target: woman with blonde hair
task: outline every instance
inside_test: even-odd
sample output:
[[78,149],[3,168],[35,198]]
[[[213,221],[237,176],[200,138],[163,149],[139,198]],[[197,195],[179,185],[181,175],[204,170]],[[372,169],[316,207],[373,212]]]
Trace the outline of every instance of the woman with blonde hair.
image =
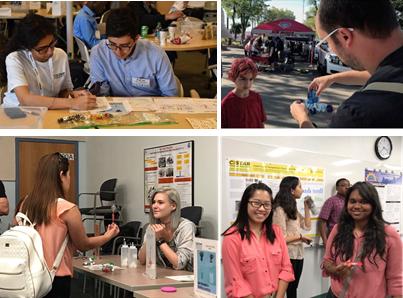
[[[195,234],[195,225],[190,221],[181,217],[181,207],[179,194],[174,188],[166,187],[159,187],[153,193],[151,197],[152,205],[150,215],[150,229],[155,232],[157,252],[157,264],[179,270],[184,270],[193,271],[193,246]],[[145,264],[146,260],[145,241],[139,251],[139,260],[141,264]]]

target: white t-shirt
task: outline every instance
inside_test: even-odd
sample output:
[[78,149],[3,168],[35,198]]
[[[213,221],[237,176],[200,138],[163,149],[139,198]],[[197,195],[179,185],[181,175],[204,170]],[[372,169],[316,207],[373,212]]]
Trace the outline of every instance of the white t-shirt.
[[6,63],[8,87],[4,99],[4,106],[17,106],[20,104],[14,90],[17,87],[24,86],[28,86],[30,93],[44,96],[57,97],[61,90],[73,90],[73,85],[71,79],[67,55],[61,48],[55,48],[53,56],[46,62],[38,62],[33,59],[30,51],[24,50],[16,51],[9,54],[6,58]]

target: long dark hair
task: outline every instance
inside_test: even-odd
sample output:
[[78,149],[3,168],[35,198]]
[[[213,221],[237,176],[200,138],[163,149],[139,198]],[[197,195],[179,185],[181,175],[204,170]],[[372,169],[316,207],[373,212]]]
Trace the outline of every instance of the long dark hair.
[[40,41],[40,40],[49,35],[55,36],[56,30],[51,20],[36,14],[30,13],[22,19],[18,24],[15,29],[15,31],[10,39],[5,46],[0,52],[0,82],[4,84],[7,80],[6,66],[5,62],[7,55],[15,51],[22,50],[30,50],[34,48]]
[[279,206],[283,208],[288,218],[293,220],[297,219],[297,204],[292,192],[298,185],[300,182],[299,178],[294,176],[288,176],[284,177],[280,183],[279,190],[275,197],[274,201],[274,205],[273,209]]
[[[267,191],[272,199],[272,190],[265,184],[260,182],[258,183],[254,183],[248,186],[245,190],[242,196],[237,217],[235,221],[222,235],[223,236],[229,235],[238,232],[241,236],[242,241],[245,237],[249,242],[251,233],[249,224],[248,209],[248,204],[249,200],[254,194],[258,190]],[[272,222],[273,212],[271,211],[268,217],[263,223],[266,228],[266,238],[273,244],[275,239],[275,234],[272,226]],[[236,227],[237,229],[231,232],[228,231],[233,227]]]
[[31,221],[36,223],[37,225],[50,223],[52,213],[56,204],[58,198],[64,198],[65,194],[63,188],[62,181],[60,177],[60,172],[64,175],[66,175],[69,168],[69,163],[67,158],[56,152],[57,153],[48,154],[42,157],[39,162],[34,182],[34,186],[31,192],[24,200],[21,208],[21,212],[27,215]]
[[385,224],[389,224],[383,219],[382,210],[378,194],[374,186],[366,182],[356,182],[347,192],[344,208],[341,214],[338,227],[338,231],[333,241],[333,245],[335,257],[340,256],[341,259],[345,261],[350,259],[353,255],[354,241],[353,231],[355,227],[355,221],[348,212],[347,209],[348,202],[352,192],[357,190],[361,197],[372,206],[372,212],[369,217],[368,223],[364,235],[364,240],[361,255],[361,261],[364,262],[364,259],[368,257],[368,260],[372,263],[376,265],[375,258],[377,254],[385,261],[384,257],[386,246],[386,241]]

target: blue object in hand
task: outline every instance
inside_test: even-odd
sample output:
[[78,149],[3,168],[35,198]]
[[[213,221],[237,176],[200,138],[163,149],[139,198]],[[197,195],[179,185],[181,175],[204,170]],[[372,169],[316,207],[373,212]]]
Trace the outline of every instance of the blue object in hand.
[[326,112],[330,113],[334,111],[332,105],[319,102],[319,96],[317,96],[316,91],[313,89],[308,92],[308,96],[306,101],[305,102],[306,107],[308,110],[310,114],[315,114],[318,112]]

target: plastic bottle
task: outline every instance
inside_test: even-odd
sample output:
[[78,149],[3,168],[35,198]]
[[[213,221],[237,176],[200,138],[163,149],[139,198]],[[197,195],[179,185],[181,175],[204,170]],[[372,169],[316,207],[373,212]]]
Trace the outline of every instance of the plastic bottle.
[[137,266],[137,248],[133,243],[131,244],[133,245],[129,246],[128,263],[129,268],[136,268]]
[[123,267],[127,267],[128,265],[128,258],[129,248],[124,238],[123,244],[121,248],[121,266]]
[[160,32],[162,28],[161,24],[162,23],[158,22],[156,27],[155,30],[155,39],[158,40],[160,39]]

